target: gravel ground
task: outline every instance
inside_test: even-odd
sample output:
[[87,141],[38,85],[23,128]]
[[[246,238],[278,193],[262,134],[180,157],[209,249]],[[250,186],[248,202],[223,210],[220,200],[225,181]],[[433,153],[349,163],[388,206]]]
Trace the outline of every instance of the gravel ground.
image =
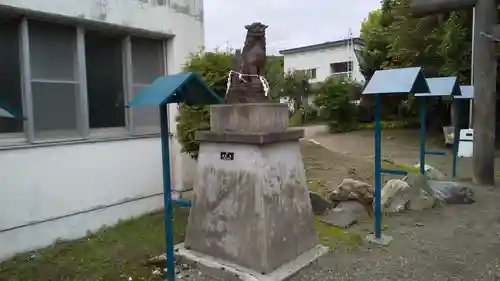
[[[384,218],[385,234],[392,236],[394,240],[389,246],[385,247],[374,246],[366,244],[357,249],[347,246],[341,246],[315,264],[299,273],[293,280],[360,280],[364,281],[373,280],[434,280],[438,281],[451,280],[500,280],[500,207],[498,203],[500,199],[500,192],[479,188],[475,188],[477,203],[470,205],[449,205],[439,209],[421,212],[409,212]],[[366,235],[373,226],[365,224],[354,227],[353,231],[357,230]]]
[[[340,244],[327,255],[290,279],[294,281],[318,280],[358,280],[362,281],[377,280],[422,280],[429,281],[462,280],[466,281],[479,280],[500,280],[500,190],[494,188],[474,187],[477,203],[470,205],[450,205],[437,209],[420,212],[408,212],[384,217],[384,233],[393,237],[393,241],[389,246],[383,247],[366,244],[358,245]],[[306,137],[313,138],[327,148],[319,147],[303,142],[303,153],[309,179],[321,181],[325,187],[337,184],[344,178],[349,177],[371,182],[372,176],[370,158],[372,151],[371,132],[356,132],[335,136],[323,134],[321,126],[306,129]],[[411,164],[418,154],[414,132],[407,131],[399,132],[390,132],[384,135],[384,155],[400,163]],[[363,237],[369,234],[372,228],[371,222],[349,228],[349,233]],[[206,276],[191,268],[190,277],[185,280],[213,281],[218,280]],[[440,169],[449,169],[449,161],[445,158],[428,160]],[[467,164],[462,164],[460,173],[470,172]],[[439,146],[432,142],[428,147]]]

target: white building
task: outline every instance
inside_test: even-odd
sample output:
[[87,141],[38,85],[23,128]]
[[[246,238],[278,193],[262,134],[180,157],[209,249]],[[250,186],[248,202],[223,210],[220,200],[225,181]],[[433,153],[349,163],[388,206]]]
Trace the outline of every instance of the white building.
[[[25,120],[0,119],[0,260],[17,253],[49,245],[58,239],[75,239],[103,226],[114,224],[120,219],[131,217],[162,208],[162,170],[158,108],[128,108],[124,106],[140,89],[151,83],[160,75],[180,72],[187,56],[200,50],[204,43],[203,0],[1,0],[0,5],[0,102],[9,104],[24,116]],[[173,187],[178,190],[183,190],[181,172],[182,164],[179,143],[172,141]],[[176,106],[171,104],[169,120],[174,137]]]
[[310,82],[314,83],[323,81],[332,75],[338,75],[351,78],[359,82],[364,82],[364,77],[360,70],[360,52],[363,46],[363,41],[359,38],[352,38],[330,42],[282,50],[280,52],[284,57],[284,69],[287,71],[304,71],[309,74],[311,78]]

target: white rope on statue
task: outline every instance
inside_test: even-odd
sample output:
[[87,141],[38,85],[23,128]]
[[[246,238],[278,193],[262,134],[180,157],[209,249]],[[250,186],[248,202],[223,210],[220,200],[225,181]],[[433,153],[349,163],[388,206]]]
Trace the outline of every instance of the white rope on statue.
[[251,77],[258,77],[263,87],[264,92],[266,97],[268,97],[270,89],[270,86],[268,82],[265,78],[265,77],[253,74],[244,74],[231,70],[228,75],[227,86],[226,93],[226,97],[227,95],[231,86],[231,82],[232,74],[234,73],[238,75],[238,78],[239,80],[244,82],[245,83],[249,83],[243,78],[244,76]]

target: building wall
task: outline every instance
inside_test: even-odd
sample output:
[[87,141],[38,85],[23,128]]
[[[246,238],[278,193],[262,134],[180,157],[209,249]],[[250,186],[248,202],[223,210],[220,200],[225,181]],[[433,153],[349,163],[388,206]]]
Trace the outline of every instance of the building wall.
[[105,225],[112,225],[122,218],[126,218],[160,209],[163,204],[162,199],[161,156],[160,141],[156,138],[44,147],[39,148],[1,151],[0,156],[1,185],[0,192],[0,246],[0,259],[19,252],[49,245],[59,238],[72,239],[84,236],[87,231],[95,230]]
[[[316,68],[316,79],[311,79],[311,83],[321,82],[328,78],[331,75],[330,70],[330,63],[345,62],[350,58],[354,61],[353,66],[353,77],[356,81],[363,82],[364,78],[361,73],[359,63],[354,52],[350,53],[346,45],[344,46],[334,47],[326,49],[309,51],[299,53],[287,54],[284,55],[284,68],[287,70],[303,70]],[[360,48],[360,46],[355,46],[355,48]]]
[[[111,139],[83,139],[74,141],[34,143],[29,142],[18,145],[6,144],[0,135],[0,256],[0,260],[17,253],[49,245],[58,239],[72,239],[84,236],[89,231],[94,231],[105,225],[112,225],[119,220],[161,209],[163,205],[162,196],[161,151],[159,137],[151,136],[143,137],[139,136]],[[203,0],[3,0],[0,4],[0,14],[13,14],[83,27],[95,26],[104,31],[124,30],[128,33],[163,38],[166,48],[166,71],[171,74],[181,72],[187,56],[200,50],[204,43],[203,12]],[[177,105],[169,105],[169,121],[171,132],[171,159],[173,188],[178,191],[190,188],[189,174],[182,170],[186,156],[180,153],[180,144],[176,141],[175,118],[177,111]]]

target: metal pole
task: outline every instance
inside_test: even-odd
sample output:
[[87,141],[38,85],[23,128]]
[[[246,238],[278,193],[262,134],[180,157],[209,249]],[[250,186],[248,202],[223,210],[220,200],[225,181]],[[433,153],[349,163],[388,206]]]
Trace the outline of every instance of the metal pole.
[[380,120],[381,116],[381,98],[379,94],[374,95],[376,99],[375,108],[375,120],[374,143],[374,147],[375,153],[374,158],[374,194],[375,210],[374,219],[375,217],[374,226],[374,232],[377,239],[381,238],[381,124]]
[[426,134],[426,102],[425,98],[421,97],[420,100],[419,104],[420,104],[419,110],[420,122],[420,172],[423,176],[425,173],[425,166],[426,144],[426,138],[425,140]]
[[167,106],[163,104],[159,106],[160,116],[162,153],[163,175],[164,201],[164,211],[165,233],[166,260],[165,264],[167,279],[169,281],[175,281],[175,271],[174,250],[173,227],[173,211],[171,193],[171,180],[170,157],[169,134],[169,126],[168,121]]
[[459,101],[455,99],[453,102],[454,118],[454,123],[453,121],[454,127],[453,150],[452,161],[452,177],[454,178],[456,177],[457,157],[459,141],[459,134],[460,130],[459,123]]
[[[475,27],[476,9],[477,8],[473,7],[472,29],[472,33],[471,54],[471,76],[470,78],[472,87],[474,84],[474,58],[475,38],[476,32]],[[469,128],[473,128],[473,124],[472,120],[473,116],[473,100],[472,98],[469,102]]]

